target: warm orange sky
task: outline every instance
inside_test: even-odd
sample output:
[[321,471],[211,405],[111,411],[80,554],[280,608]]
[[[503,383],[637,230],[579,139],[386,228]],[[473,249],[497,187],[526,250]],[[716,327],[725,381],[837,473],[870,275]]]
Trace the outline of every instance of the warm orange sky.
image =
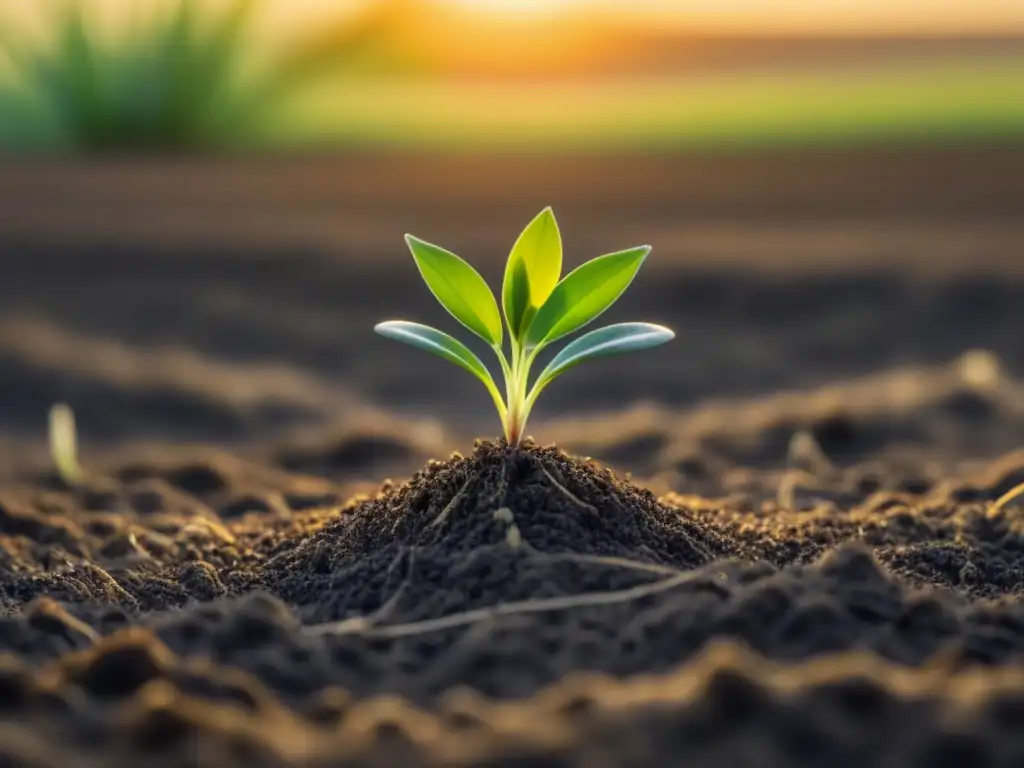
[[680,0],[632,0],[627,6],[661,20],[675,20],[683,24],[742,31],[783,32],[871,32],[890,33],[987,31],[991,32],[1024,31],[1024,3],[1020,0]]
[[[785,33],[789,32],[866,33],[915,33],[1024,32],[1024,0],[423,0],[424,4],[432,4],[526,20],[574,13],[624,15],[639,19],[649,19],[659,24],[671,23],[704,31]],[[343,6],[355,6],[375,0],[285,0],[282,5],[294,11],[301,7],[337,12]]]
[[[528,24],[562,16],[591,18],[611,17],[619,23],[626,19],[647,20],[662,28],[668,25],[701,32],[785,34],[790,33],[879,33],[902,34],[927,33],[971,33],[1024,34],[1024,0],[405,0],[409,5],[433,15],[443,9],[474,13],[504,23],[519,19]],[[263,0],[275,26],[309,25],[326,16],[336,18],[383,0]],[[45,3],[23,2],[0,2],[4,16],[35,15]],[[88,8],[106,8],[120,14],[137,3],[124,0],[77,0]],[[173,5],[178,0],[141,0],[139,7]],[[217,5],[218,0],[205,0],[201,5]]]
[[[392,44],[452,71],[480,74],[545,72],[550,68],[584,70],[611,56],[631,55],[625,48],[630,25],[637,24],[650,29],[711,34],[779,35],[968,34],[1024,35],[1024,0],[260,0],[263,12],[255,34],[269,41],[290,40],[293,32],[305,33],[356,17],[377,5],[390,8],[388,23],[393,31]],[[113,24],[135,16],[125,13],[128,9],[174,7],[180,0],[76,0]],[[51,3],[18,2],[1,9],[0,19],[22,16],[46,24],[53,17],[39,11]],[[201,0],[204,10],[234,0]]]

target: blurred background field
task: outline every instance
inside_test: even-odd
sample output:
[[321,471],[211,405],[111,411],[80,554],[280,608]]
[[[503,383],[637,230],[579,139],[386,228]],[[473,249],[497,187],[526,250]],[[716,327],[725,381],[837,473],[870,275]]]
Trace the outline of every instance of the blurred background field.
[[597,254],[646,241],[655,251],[635,285],[608,318],[659,321],[677,329],[678,341],[658,353],[602,363],[546,392],[533,428],[574,448],[574,431],[556,431],[556,420],[585,414],[594,430],[631,435],[634,409],[659,405],[703,423],[708,405],[854,384],[867,377],[941,368],[972,348],[991,349],[1009,374],[1024,374],[1024,220],[1024,4],[1016,0],[688,0],[34,0],[0,2],[0,379],[0,450],[17,459],[42,440],[46,409],[57,400],[76,407],[86,449],[108,440],[187,441],[264,449],[298,432],[367,430],[369,450],[390,451],[395,435],[446,435],[433,444],[464,448],[471,437],[496,432],[488,395],[447,366],[373,336],[373,324],[391,316],[444,325],[444,315],[420,281],[401,239],[406,231],[445,245],[471,261],[496,286],[515,234],[545,205],[554,205],[565,239],[567,268]]
[[722,3],[645,0],[629,3],[570,0],[40,0],[0,7],[0,142],[9,149],[130,148],[330,149],[360,146],[461,149],[659,149],[941,141],[1016,141],[1024,132],[1024,9],[1012,0],[865,3],[738,0]]

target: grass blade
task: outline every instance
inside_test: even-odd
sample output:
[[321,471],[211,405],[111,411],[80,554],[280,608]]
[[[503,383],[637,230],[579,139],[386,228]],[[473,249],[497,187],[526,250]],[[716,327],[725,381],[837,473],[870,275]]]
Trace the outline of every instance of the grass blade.
[[399,341],[432,353],[457,365],[477,377],[485,386],[495,401],[502,419],[505,419],[505,405],[489,371],[474,353],[460,341],[441,331],[425,325],[406,321],[386,321],[376,325],[374,330],[382,336]]
[[582,265],[565,277],[555,288],[534,317],[526,334],[526,342],[529,347],[545,346],[587,325],[611,306],[621,295],[630,284],[651,249],[648,245],[630,249],[598,257]]
[[406,240],[424,280],[439,302],[461,323],[493,346],[500,347],[503,336],[502,323],[496,300],[483,278],[468,263],[449,251],[407,234]]
[[647,323],[634,322],[611,325],[590,332],[571,342],[557,354],[539,375],[530,396],[531,399],[535,398],[546,385],[563,373],[583,362],[600,357],[616,355],[646,349],[666,343],[675,337],[674,332],[663,326]]
[[[222,110],[224,123],[215,127],[226,129],[231,127],[226,122],[233,106],[232,86],[245,54],[246,33],[253,23],[256,8],[254,0],[234,0],[224,15],[211,30],[204,33],[200,30],[193,33],[191,56],[187,58],[183,81],[188,86],[183,93],[183,107],[192,113],[192,119],[210,120],[211,113]],[[211,130],[211,125],[202,125],[202,129]]]
[[518,338],[538,307],[543,304],[557,284],[561,271],[563,251],[560,233],[553,211],[549,206],[529,223],[517,240],[509,256],[504,277],[502,299],[506,319],[512,335]]
[[84,478],[84,473],[78,461],[77,434],[74,414],[69,405],[62,403],[58,403],[51,407],[49,415],[49,440],[51,456],[58,473],[63,480],[70,486],[74,486]]

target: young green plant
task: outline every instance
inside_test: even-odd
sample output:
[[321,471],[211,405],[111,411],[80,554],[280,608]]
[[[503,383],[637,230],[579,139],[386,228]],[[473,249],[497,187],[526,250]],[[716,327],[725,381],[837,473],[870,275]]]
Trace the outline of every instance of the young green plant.
[[[585,327],[610,307],[631,283],[651,248],[640,246],[597,257],[561,278],[563,241],[553,212],[549,207],[533,219],[518,238],[508,258],[502,289],[502,304],[505,326],[495,297],[479,273],[465,261],[449,251],[407,234],[406,241],[424,280],[441,305],[463,325],[486,342],[497,354],[504,380],[504,394],[483,362],[463,343],[438,329],[408,321],[395,320],[379,323],[374,329],[381,335],[427,350],[467,370],[484,384],[496,405],[509,446],[518,445],[537,397],[554,379],[585,360],[651,348],[673,339],[675,333],[663,326],[638,322],[609,325],[587,333],[566,345],[530,383],[530,372],[539,354],[553,343]],[[507,354],[504,341],[506,327],[509,339]]]
[[[10,6],[33,6],[41,24],[18,23],[20,15],[0,2],[0,149],[160,150],[165,151],[251,146],[270,136],[295,95],[317,84],[326,73],[365,67],[412,66],[391,51],[392,30],[404,4],[399,0],[374,3],[362,12],[324,18],[293,39],[286,35],[262,52],[254,34],[265,6],[258,0],[138,0],[104,3],[75,0],[36,0]],[[32,34],[36,25],[49,34]]]

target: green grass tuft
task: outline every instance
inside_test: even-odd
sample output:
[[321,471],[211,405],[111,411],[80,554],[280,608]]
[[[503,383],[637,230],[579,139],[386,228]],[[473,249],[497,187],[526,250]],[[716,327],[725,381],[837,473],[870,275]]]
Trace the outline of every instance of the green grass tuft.
[[35,137],[37,143],[102,150],[131,148],[168,149],[209,144],[217,139],[229,116],[239,107],[236,80],[245,51],[244,32],[252,16],[253,0],[236,0],[218,19],[203,19],[197,1],[184,0],[174,8],[133,25],[130,32],[111,42],[100,39],[95,20],[80,3],[65,2],[53,7],[54,40],[35,49],[8,42],[7,51],[14,63],[17,80],[4,91],[14,132],[5,138],[23,141]]
[[150,4],[148,13],[139,12],[119,35],[106,35],[100,17],[75,0],[53,0],[46,10],[50,39],[25,42],[24,30],[10,24],[0,27],[0,58],[10,60],[9,77],[0,80],[0,146],[11,149],[132,150],[189,150],[244,145],[297,86],[333,70],[335,64],[360,58],[386,27],[384,13],[369,13],[354,23],[321,25],[312,39],[303,40],[261,66],[250,35],[260,0],[229,0],[213,9],[202,0],[180,0],[166,5]]

